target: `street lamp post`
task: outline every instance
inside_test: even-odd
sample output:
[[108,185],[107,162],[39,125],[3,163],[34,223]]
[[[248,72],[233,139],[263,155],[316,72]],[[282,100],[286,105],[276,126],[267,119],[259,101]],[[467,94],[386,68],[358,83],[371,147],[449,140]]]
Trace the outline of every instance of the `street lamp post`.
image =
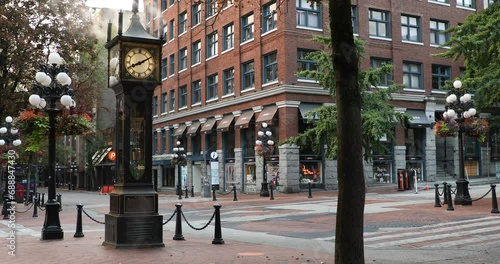
[[[3,127],[0,128],[0,146],[7,145],[10,150],[11,145],[15,146],[19,146],[23,142],[19,138],[18,129],[13,127],[12,128],[12,123],[13,119],[10,115],[5,118],[5,123]],[[4,181],[5,187],[3,194],[3,206],[2,211],[3,219],[9,219],[9,215],[7,210],[8,208],[8,204],[10,200],[8,190],[8,173],[5,173]]]
[[274,142],[272,139],[272,133],[270,128],[269,128],[267,123],[263,122],[259,131],[258,132],[258,136],[255,142],[257,151],[263,158],[263,180],[261,186],[260,196],[265,197],[269,197],[269,192],[268,187],[267,176],[266,159],[270,157],[274,150]]
[[75,190],[76,181],[76,177],[75,174],[78,170],[78,166],[76,162],[77,161],[73,161],[70,166],[70,172],[71,174],[68,186],[68,190]]
[[179,195],[183,194],[179,192],[182,192],[181,169],[182,165],[186,162],[186,153],[185,149],[180,141],[176,141],[176,147],[173,148],[173,160],[176,165],[177,163],[178,175],[178,183],[177,194]]
[[62,105],[68,108],[74,104],[72,97],[74,91],[70,88],[71,80],[67,73],[68,69],[62,62],[61,57],[56,53],[51,53],[48,58],[48,63],[41,66],[41,70],[35,75],[36,81],[33,85],[33,93],[29,98],[30,104],[36,107],[41,108],[48,106],[45,110],[49,117],[49,132],[48,161],[49,174],[48,197],[46,205],[46,211],[44,224],[42,230],[41,240],[58,239],[63,239],[64,234],[60,224],[59,213],[59,204],[56,200],[56,181],[55,177],[56,149],[56,117],[60,110],[57,105],[57,102],[60,101]]
[[445,109],[448,110],[443,114],[444,118],[455,119],[459,125],[458,134],[459,162],[459,178],[456,182],[456,189],[455,204],[462,205],[472,205],[472,201],[469,192],[468,186],[469,182],[465,178],[464,158],[463,143],[464,139],[463,134],[463,124],[466,119],[476,115],[476,111],[474,107],[474,103],[471,99],[471,94],[466,93],[465,89],[461,89],[462,85],[461,81],[457,80],[453,84],[453,88],[448,93]]

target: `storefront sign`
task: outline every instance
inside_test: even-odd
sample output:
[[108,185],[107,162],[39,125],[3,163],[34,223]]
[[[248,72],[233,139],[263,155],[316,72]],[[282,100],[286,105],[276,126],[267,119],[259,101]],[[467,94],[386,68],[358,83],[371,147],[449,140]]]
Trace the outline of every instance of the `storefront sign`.
[[495,166],[496,178],[499,179],[500,179],[500,162],[495,162]]
[[187,182],[187,166],[181,166],[181,186],[186,186]]
[[210,164],[211,171],[212,185],[219,185],[219,183],[218,162],[216,161],[211,161]]

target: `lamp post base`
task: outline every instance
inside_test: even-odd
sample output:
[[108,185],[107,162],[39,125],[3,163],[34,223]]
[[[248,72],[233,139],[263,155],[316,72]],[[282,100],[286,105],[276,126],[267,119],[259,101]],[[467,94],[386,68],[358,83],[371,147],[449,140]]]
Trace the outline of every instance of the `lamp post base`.
[[458,179],[456,183],[456,192],[455,199],[454,201],[455,205],[472,205],[472,200],[470,196],[468,187],[469,183],[470,182],[464,179]]
[[45,216],[45,220],[44,225],[41,232],[41,240],[47,240],[64,239],[64,234],[62,229],[61,229],[59,217],[59,203],[53,199],[48,201],[45,205],[46,211]]
[[262,182],[261,185],[262,185],[260,193],[261,198],[262,197],[268,197],[270,196],[268,188],[268,183],[266,182]]

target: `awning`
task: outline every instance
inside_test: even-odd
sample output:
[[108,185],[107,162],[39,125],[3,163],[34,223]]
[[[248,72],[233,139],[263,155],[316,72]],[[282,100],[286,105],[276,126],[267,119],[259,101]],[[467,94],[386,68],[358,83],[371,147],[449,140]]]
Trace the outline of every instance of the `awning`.
[[186,125],[184,124],[182,125],[181,125],[176,129],[175,130],[173,134],[173,136],[182,136],[184,133],[186,129]]
[[223,131],[227,131],[229,128],[234,119],[234,117],[231,113],[231,115],[226,116],[222,118],[222,119],[219,123],[217,127],[218,130]]
[[237,120],[235,124],[235,127],[240,128],[247,128],[253,116],[254,112],[251,110],[252,111],[247,111],[242,113],[241,115]]
[[415,127],[429,127],[432,123],[426,115],[424,110],[407,109],[405,113],[410,115],[412,117],[410,121],[410,126]]
[[202,125],[201,130],[202,133],[207,134],[211,133],[211,131],[216,122],[216,119],[214,118],[207,120],[207,122]]
[[259,115],[256,121],[256,122],[260,123],[261,122],[266,122],[271,121],[276,113],[277,109],[277,106],[275,105],[273,106],[265,107],[264,109]]
[[108,147],[108,148],[101,149],[95,152],[93,156],[92,157],[92,165],[95,166],[102,162],[107,155],[112,149],[112,147]]
[[194,122],[188,129],[186,134],[189,136],[191,136],[197,133],[198,130],[200,126],[200,122]]
[[[311,117],[310,116],[306,116],[307,114],[308,113],[322,106],[321,104],[304,103],[300,103],[299,108],[299,110],[303,119],[307,119]],[[317,114],[315,114],[314,119],[318,120],[319,118]]]

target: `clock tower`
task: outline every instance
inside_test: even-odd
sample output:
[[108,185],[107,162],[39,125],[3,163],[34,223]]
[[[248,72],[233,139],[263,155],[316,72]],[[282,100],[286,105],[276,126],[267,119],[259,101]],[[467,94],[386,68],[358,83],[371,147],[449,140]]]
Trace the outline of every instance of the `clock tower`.
[[160,72],[161,50],[164,40],[150,35],[141,24],[138,12],[138,1],[134,0],[133,7],[133,13],[129,28],[122,34],[123,12],[119,11],[118,34],[111,40],[111,24],[108,24],[108,40],[106,44],[108,51],[108,87],[114,90],[116,98],[116,116],[114,148],[116,152],[116,181],[113,191],[110,195],[110,212],[105,215],[105,240],[102,245],[118,248],[125,247],[138,248],[164,246],[163,237],[162,215],[158,214],[158,194],[154,191],[152,179],[152,98],[155,87],[160,84]]

